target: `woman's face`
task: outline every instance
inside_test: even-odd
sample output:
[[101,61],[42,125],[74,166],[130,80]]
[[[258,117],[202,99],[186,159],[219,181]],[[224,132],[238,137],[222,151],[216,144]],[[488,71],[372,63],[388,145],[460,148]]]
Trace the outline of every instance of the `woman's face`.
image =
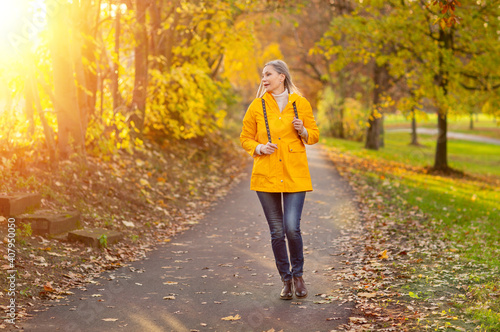
[[269,66],[264,67],[262,77],[262,83],[266,91],[270,93],[279,94],[284,91],[284,84],[285,76],[284,74],[280,74],[276,71],[272,65],[267,65]]

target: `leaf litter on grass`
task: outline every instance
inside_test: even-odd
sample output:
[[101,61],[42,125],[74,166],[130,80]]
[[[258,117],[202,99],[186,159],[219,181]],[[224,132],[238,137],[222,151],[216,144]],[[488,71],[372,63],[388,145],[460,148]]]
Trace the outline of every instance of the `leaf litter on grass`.
[[[347,225],[340,226],[345,229],[344,236],[333,241],[332,245],[339,253],[335,258],[340,264],[344,263],[344,269],[332,272],[333,278],[344,291],[348,290],[355,302],[354,316],[361,314],[367,321],[354,318],[340,328],[349,331],[359,331],[368,329],[373,331],[438,330],[478,331],[482,329],[479,321],[472,320],[460,306],[470,304],[473,297],[471,290],[477,285],[492,279],[498,280],[499,270],[488,266],[463,259],[460,255],[462,245],[444,239],[436,221],[432,220],[417,206],[402,206],[394,203],[405,200],[390,191],[391,183],[388,177],[391,169],[401,173],[403,169],[411,172],[420,170],[411,166],[396,164],[390,161],[390,167],[379,161],[371,163],[359,158],[329,150],[330,156],[342,176],[348,180],[357,195],[362,220],[351,219]],[[394,181],[396,187],[404,187],[398,182]]]

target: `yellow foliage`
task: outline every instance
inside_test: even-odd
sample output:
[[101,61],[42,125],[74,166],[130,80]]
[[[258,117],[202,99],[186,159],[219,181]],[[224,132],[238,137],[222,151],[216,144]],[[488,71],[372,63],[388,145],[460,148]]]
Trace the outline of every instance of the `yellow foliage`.
[[271,60],[278,59],[283,59],[279,43],[271,43],[264,47],[259,39],[255,38],[255,33],[252,21],[240,21],[235,26],[235,32],[239,37],[233,41],[232,45],[226,49],[224,61],[224,68],[223,77],[228,79],[234,87],[241,89],[249,90],[253,93],[260,81],[262,68],[265,63]]
[[[367,111],[363,109],[362,104],[357,100],[352,98],[348,98],[342,101],[331,88],[327,88],[320,94],[320,100],[318,104],[318,110],[317,121],[321,131],[327,135],[332,135],[337,137],[341,135],[340,125],[342,127],[344,137],[355,140],[360,140],[363,136],[365,132]],[[341,108],[343,108],[343,115],[341,118]]]

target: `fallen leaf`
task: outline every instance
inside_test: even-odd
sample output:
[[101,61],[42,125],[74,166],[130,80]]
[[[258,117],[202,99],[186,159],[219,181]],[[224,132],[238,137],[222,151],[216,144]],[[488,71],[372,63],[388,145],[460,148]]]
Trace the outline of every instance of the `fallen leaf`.
[[236,316],[229,316],[221,318],[221,320],[228,321],[234,321],[242,319],[240,318],[242,317],[238,314],[234,315]]
[[163,299],[166,300],[175,300],[176,299],[175,296],[164,296]]
[[349,317],[350,322],[356,324],[366,323],[366,319],[362,317]]
[[135,224],[132,222],[124,220],[122,220],[122,222],[126,227],[133,228],[135,227]]
[[114,322],[118,320],[118,318],[105,318],[101,320],[109,322]]
[[383,260],[388,259],[387,250],[387,249],[382,252],[378,254],[378,258]]
[[151,186],[149,182],[145,179],[140,179],[139,182],[142,186],[151,188]]
[[50,282],[48,282],[43,286],[45,291],[48,292],[53,292],[55,291]]
[[376,297],[377,293],[375,292],[373,293],[358,293],[357,295],[360,297],[371,298]]

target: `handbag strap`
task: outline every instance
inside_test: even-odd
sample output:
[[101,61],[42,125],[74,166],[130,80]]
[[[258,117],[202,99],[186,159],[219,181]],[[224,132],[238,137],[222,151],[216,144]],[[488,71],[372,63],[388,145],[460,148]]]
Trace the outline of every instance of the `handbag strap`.
[[[263,111],[265,122],[267,133],[269,143],[272,143],[271,138],[271,136],[268,121],[266,109],[265,102],[264,98],[261,98],[262,102]],[[298,113],[296,105],[296,103],[294,100],[293,105],[295,116],[298,120]],[[300,139],[300,134],[299,137]]]

